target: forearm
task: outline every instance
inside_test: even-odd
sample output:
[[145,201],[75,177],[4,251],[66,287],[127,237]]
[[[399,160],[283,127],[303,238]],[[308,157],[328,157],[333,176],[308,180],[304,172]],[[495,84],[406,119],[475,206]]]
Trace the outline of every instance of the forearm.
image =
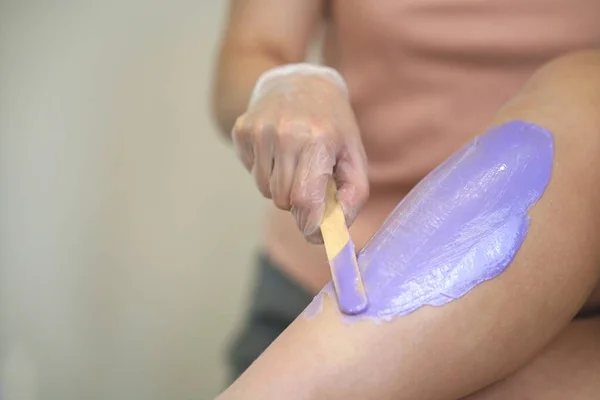
[[279,65],[299,62],[303,60],[316,26],[322,15],[324,5],[322,0],[287,0],[283,2],[279,0],[229,0],[230,6],[227,24],[221,43],[218,62],[215,73],[212,104],[215,117],[223,134],[229,136],[235,121],[246,109],[254,86],[259,76],[265,71]]
[[499,112],[491,125],[514,120],[524,120],[546,128],[554,134],[555,153],[550,182],[543,196],[530,210],[531,223],[526,239],[508,268],[499,276],[476,287],[463,297],[440,307],[423,307],[410,314],[379,325],[366,321],[348,325],[342,321],[336,305],[326,297],[320,315],[308,320],[301,316],[280,337],[224,395],[223,399],[252,398],[330,398],[451,400],[459,398],[482,388],[512,373],[529,361],[563,329],[586,300],[598,280],[600,260],[597,244],[600,239],[600,190],[597,186],[600,175],[600,124],[599,117],[600,70],[593,69],[599,57],[594,52],[557,60],[536,74],[522,92]]
[[262,73],[272,68],[285,63],[285,61],[273,55],[263,52],[243,49],[230,45],[230,48],[224,48],[218,65],[213,93],[213,113],[221,131],[229,139],[231,131],[237,118],[246,111],[250,97],[257,80]]

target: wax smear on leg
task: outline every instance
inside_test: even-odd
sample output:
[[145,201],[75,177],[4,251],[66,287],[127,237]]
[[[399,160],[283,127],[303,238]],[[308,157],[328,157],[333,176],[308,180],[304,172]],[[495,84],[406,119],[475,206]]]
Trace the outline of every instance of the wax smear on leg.
[[[552,133],[541,127],[518,120],[491,129],[454,154],[422,180],[398,205],[357,257],[370,307],[360,315],[344,316],[345,321],[372,319],[378,322],[407,314],[425,305],[440,306],[463,296],[476,286],[501,274],[508,266],[526,237],[529,224],[528,210],[542,195],[550,179],[554,151]],[[304,315],[309,318],[320,312],[324,295],[337,302],[333,284],[329,282],[306,309]]]

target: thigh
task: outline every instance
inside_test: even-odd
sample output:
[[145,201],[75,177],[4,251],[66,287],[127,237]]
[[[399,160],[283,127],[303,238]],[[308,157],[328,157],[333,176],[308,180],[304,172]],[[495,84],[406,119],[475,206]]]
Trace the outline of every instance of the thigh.
[[600,316],[578,319],[574,321],[543,351],[527,365],[512,375],[480,391],[465,398],[464,400],[504,400],[508,399],[531,400],[562,400],[566,399],[577,400],[593,400],[600,399]]
[[257,273],[245,320],[236,335],[228,350],[228,356],[232,382],[248,368],[252,363],[287,327],[304,309],[310,302],[313,296],[280,271],[266,255],[260,255],[257,260]]

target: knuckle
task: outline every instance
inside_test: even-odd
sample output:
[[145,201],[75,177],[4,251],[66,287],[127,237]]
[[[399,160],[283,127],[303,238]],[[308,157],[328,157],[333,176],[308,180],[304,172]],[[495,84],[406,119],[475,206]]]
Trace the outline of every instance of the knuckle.
[[232,139],[235,146],[246,147],[250,145],[253,140],[253,132],[251,126],[249,126],[247,122],[243,121],[241,122],[237,122],[232,131]]
[[290,194],[290,204],[299,209],[308,210],[312,209],[314,206],[314,201],[302,191],[297,189],[292,191]]
[[291,208],[290,202],[289,200],[289,196],[286,195],[281,193],[275,193],[277,194],[273,196],[273,201],[276,207],[280,209],[285,211],[289,211]]
[[331,135],[335,133],[336,131],[335,127],[331,121],[323,119],[317,119],[312,122],[312,130],[315,132],[316,136],[326,137]]
[[302,141],[311,137],[311,125],[308,121],[301,119],[284,119],[279,121],[277,128],[278,135],[280,140],[285,140],[289,142]]
[[267,131],[268,133],[269,123],[260,118],[253,116],[249,116],[248,114],[244,114],[238,118],[234,126],[233,132],[239,137],[248,139],[252,137],[252,138],[256,139],[264,135]]
[[290,194],[290,203],[295,207],[299,209],[306,209],[309,204],[306,197],[301,191],[297,189],[293,189]]
[[246,114],[242,114],[236,119],[233,128],[232,132],[233,130],[234,135],[243,135],[248,132],[247,118]]
[[276,139],[278,144],[283,147],[288,147],[301,145],[305,145],[313,147],[318,146],[326,146],[329,152],[331,146],[335,147],[335,139],[334,141],[335,131],[333,125],[329,122],[318,119],[281,119],[276,126]]

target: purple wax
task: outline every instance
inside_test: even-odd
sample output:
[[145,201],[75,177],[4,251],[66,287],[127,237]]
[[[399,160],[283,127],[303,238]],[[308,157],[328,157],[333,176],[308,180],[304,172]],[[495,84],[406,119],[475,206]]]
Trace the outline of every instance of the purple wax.
[[354,243],[350,240],[333,259],[331,262],[333,269],[333,281],[336,295],[339,307],[343,313],[352,315],[362,312],[367,308],[368,304],[366,296],[360,280],[359,269],[357,265]]
[[[554,152],[552,135],[548,130],[530,123],[514,121],[491,129],[457,152],[429,174],[402,200],[357,257],[370,307],[360,314],[346,317],[349,321],[365,318],[381,321],[408,314],[425,305],[440,306],[463,296],[476,286],[499,275],[507,268],[525,239],[529,223],[528,210],[542,195],[550,179]],[[331,281],[315,298],[304,314],[309,317],[318,312],[325,294],[335,301],[336,297]]]

